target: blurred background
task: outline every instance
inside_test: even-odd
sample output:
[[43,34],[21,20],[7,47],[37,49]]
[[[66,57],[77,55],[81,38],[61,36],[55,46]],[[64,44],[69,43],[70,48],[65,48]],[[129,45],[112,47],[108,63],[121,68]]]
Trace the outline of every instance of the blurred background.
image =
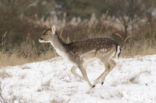
[[52,25],[56,25],[57,31],[62,39],[67,43],[86,39],[91,38],[103,37],[107,37],[111,38],[117,42],[122,46],[122,50],[121,57],[131,57],[139,55],[148,55],[156,53],[156,0],[0,0],[0,67],[3,66],[16,65],[30,62],[43,60],[51,58],[57,56],[56,52],[54,51],[53,47],[48,44],[40,44],[38,41],[39,36],[43,33],[44,30]]

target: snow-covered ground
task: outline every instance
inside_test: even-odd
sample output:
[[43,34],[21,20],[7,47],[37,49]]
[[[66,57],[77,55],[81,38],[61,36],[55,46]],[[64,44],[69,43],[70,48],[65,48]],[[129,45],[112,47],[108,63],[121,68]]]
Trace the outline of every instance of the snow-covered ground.
[[[68,63],[60,57],[45,61],[32,63],[19,66],[0,68],[0,85],[1,89],[0,94],[0,102],[11,103],[156,103],[156,55],[152,55],[150,56],[139,57],[131,58],[121,58],[115,61],[118,63],[111,73],[106,77],[105,83],[102,87],[99,83],[94,89],[90,88],[86,82],[81,80],[73,76],[70,70],[72,65]],[[87,70],[90,79],[93,83],[94,80],[104,69],[96,60],[88,65]]]

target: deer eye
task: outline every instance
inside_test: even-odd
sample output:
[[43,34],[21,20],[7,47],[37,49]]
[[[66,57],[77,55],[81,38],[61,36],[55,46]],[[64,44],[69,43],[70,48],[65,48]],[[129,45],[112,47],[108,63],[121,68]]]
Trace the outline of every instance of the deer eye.
[[43,35],[47,35],[47,33],[43,33]]
[[49,33],[49,31],[47,31],[42,34],[44,35],[48,35]]

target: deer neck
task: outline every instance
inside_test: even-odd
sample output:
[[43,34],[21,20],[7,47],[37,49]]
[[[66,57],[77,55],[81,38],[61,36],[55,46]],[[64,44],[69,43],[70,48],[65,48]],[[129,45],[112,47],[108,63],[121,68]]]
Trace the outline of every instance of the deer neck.
[[67,49],[65,45],[66,45],[61,39],[58,35],[54,35],[52,38],[51,42],[50,42],[52,46],[53,46],[57,53],[59,55],[65,58],[69,57],[68,56],[67,53]]

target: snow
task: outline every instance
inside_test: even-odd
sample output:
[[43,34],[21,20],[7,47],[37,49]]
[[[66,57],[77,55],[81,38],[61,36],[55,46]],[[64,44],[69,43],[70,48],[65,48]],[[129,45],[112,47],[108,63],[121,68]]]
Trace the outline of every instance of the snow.
[[[152,55],[148,56],[131,58],[121,58],[114,60],[118,63],[115,67],[106,78],[104,85],[97,84],[95,88],[90,88],[86,82],[76,77],[72,74],[70,70],[73,66],[60,57],[54,58],[50,60],[40,62],[36,62],[17,66],[10,67],[0,68],[0,85],[1,89],[0,94],[0,103],[11,103],[155,103],[156,101],[156,55]],[[90,79],[92,83],[100,73],[104,71],[104,67],[103,67],[96,61],[92,61],[87,67],[87,72]]]

